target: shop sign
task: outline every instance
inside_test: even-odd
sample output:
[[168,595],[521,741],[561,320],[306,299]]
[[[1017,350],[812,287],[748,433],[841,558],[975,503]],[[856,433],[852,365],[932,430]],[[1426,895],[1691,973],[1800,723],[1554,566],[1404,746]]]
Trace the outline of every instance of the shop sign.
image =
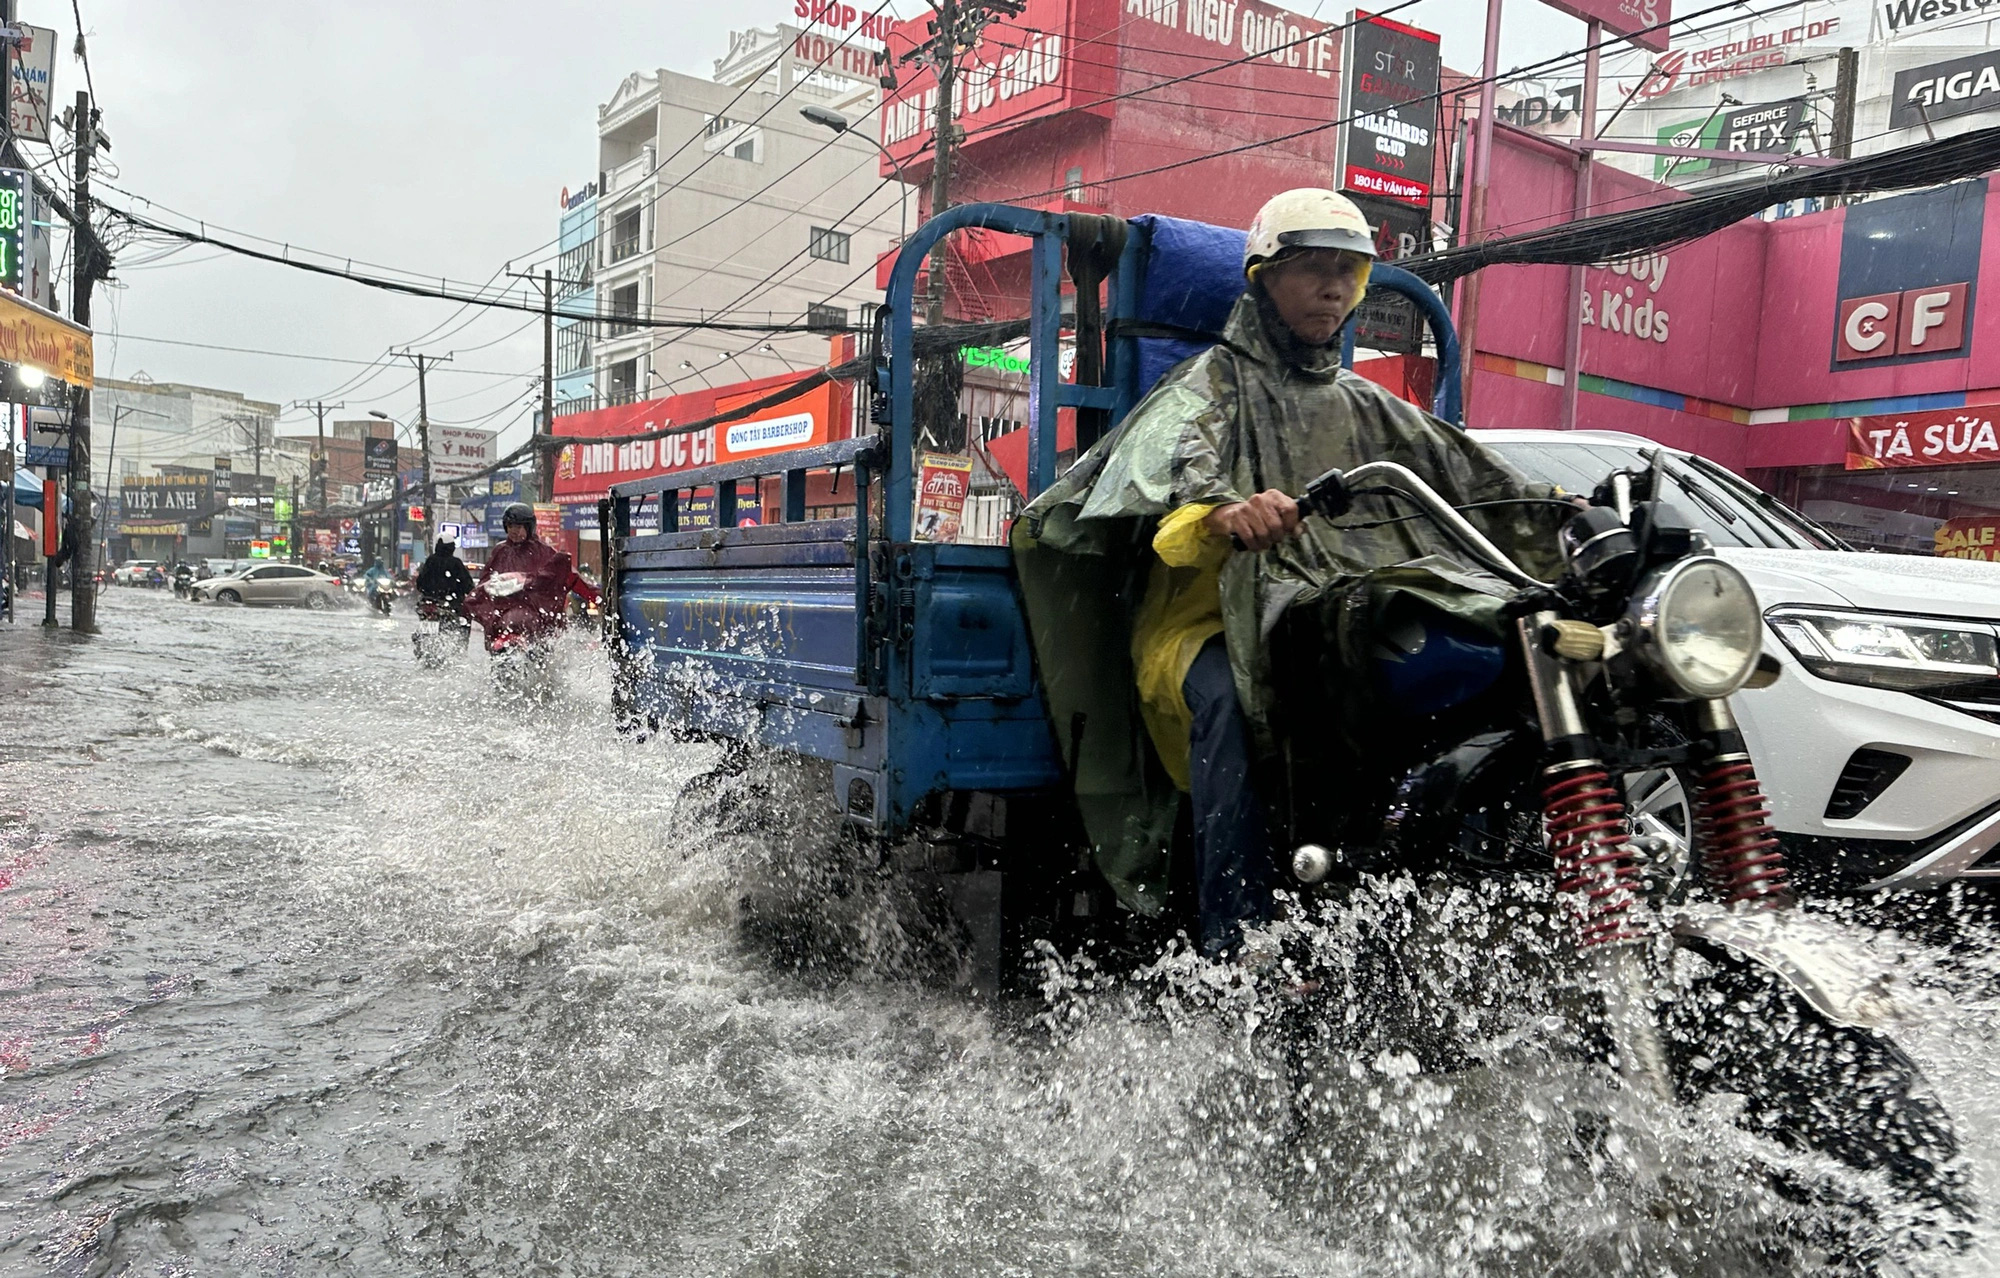
[[1349,31],[1344,52],[1337,165],[1342,189],[1428,208],[1431,180],[1435,170],[1441,65],[1439,35],[1384,18],[1359,14]]
[[1610,81],[1637,82],[1633,92],[1644,101],[1786,64],[1811,49],[1865,40],[1869,18],[1866,0],[1835,0],[1779,10],[1770,15],[1705,31],[1699,39],[1678,38],[1673,48],[1652,61],[1637,52],[1607,53],[1603,60],[1603,75]]
[[536,533],[544,541],[553,541],[558,540],[563,529],[562,506],[553,502],[537,502],[533,504],[536,523]]
[[272,542],[264,539],[254,539],[249,542],[248,557],[262,559],[271,557],[272,549]]
[[120,517],[127,522],[155,525],[154,531],[177,534],[186,531],[198,536],[208,533],[215,504],[210,474],[201,472],[179,474],[123,477],[120,487]]
[[48,143],[54,68],[59,40],[54,30],[26,24],[18,24],[23,36],[15,46],[10,79],[10,131],[19,139]]
[[2000,562],[2000,518],[1988,517],[1953,518],[1939,526],[1934,535],[1934,552],[1936,557]]
[[1671,264],[1668,253],[1648,250],[1621,258],[1591,264],[1591,269],[1609,273],[1613,278],[1609,281],[1588,278],[1581,296],[1582,324],[1603,331],[1661,344],[1669,341],[1672,314],[1657,303],[1655,296],[1665,282]]
[[1884,29],[1891,38],[1934,29],[1952,19],[1970,18],[1976,21],[1985,18],[2000,18],[2000,0],[1884,0],[1880,13]]
[[1761,155],[1787,155],[1791,153],[1796,136],[1805,123],[1807,104],[1802,97],[1774,103],[1743,107],[1721,115],[1718,133],[1719,150]]
[[1836,362],[1955,352],[1964,346],[1968,283],[1955,284],[1847,299],[1840,301],[1836,332]]
[[397,468],[398,451],[396,441],[390,437],[370,437],[364,441],[364,472],[366,476],[393,475]]
[[494,536],[504,536],[504,516],[507,506],[521,499],[524,494],[523,478],[520,471],[509,470],[496,473],[489,479],[489,495],[486,506],[485,525],[487,532]]
[[[827,443],[838,400],[838,389],[830,382],[738,422],[726,423],[716,429],[724,460],[735,459]],[[717,409],[725,413],[770,395],[770,390],[718,397]]]
[[75,387],[88,388],[93,385],[92,333],[0,292],[0,362],[30,365]]
[[[1424,323],[1413,302],[1385,289],[1368,293],[1356,310],[1353,321],[1357,344],[1371,349],[1401,354],[1421,353]],[[1374,229],[1377,259],[1391,263],[1413,255],[1429,247],[1430,229],[1427,213],[1407,205],[1356,195],[1356,202]]]
[[1890,125],[1895,128],[1918,129],[1945,119],[1979,113],[2000,106],[2000,48],[1898,72],[1893,81]]
[[1995,429],[2000,416],[1992,406],[1852,418],[1848,420],[1849,430],[1845,469],[1852,470],[2000,463],[2000,432]]
[[1579,115],[1582,85],[1569,85],[1556,89],[1553,97],[1545,96],[1525,97],[1512,104],[1495,104],[1496,119],[1520,128],[1533,129],[1548,126],[1560,126]]
[[919,456],[918,486],[913,536],[916,541],[955,543],[959,536],[965,503],[969,490],[972,458],[960,455],[925,453]]
[[1849,207],[1843,217],[1830,366],[1835,371],[1863,363],[1870,367],[1938,359],[1963,359],[1969,352],[1985,223],[1987,180],[1975,179]]
[[496,460],[495,449],[496,432],[466,428],[433,425],[428,428],[432,475],[434,482],[451,482],[467,479],[483,471]]

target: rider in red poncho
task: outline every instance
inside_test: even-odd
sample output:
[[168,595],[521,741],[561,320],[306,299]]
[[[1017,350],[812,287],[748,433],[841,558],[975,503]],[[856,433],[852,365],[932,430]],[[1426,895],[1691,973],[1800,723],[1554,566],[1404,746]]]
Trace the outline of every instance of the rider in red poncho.
[[[493,549],[479,579],[479,586],[466,600],[465,613],[484,628],[489,651],[505,639],[517,636],[533,641],[549,638],[564,628],[568,594],[574,593],[594,603],[600,592],[576,574],[570,557],[536,537],[534,510],[522,502],[509,505],[503,519],[507,540]],[[495,589],[496,578],[510,582],[518,577],[522,583],[518,589],[504,593]]]

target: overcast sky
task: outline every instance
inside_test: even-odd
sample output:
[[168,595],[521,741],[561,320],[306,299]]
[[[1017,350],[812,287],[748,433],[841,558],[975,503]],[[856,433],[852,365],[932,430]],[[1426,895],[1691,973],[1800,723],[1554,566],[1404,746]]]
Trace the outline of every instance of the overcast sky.
[[[504,0],[350,0],[342,5],[273,4],[266,0],[79,0],[105,129],[113,141],[102,199],[143,212],[146,200],[224,228],[413,271],[477,281],[542,254],[557,232],[559,191],[594,177],[596,108],[630,72],[664,67],[707,76],[734,29],[789,20],[791,0],[702,5],[686,0],[597,0],[564,6]],[[458,314],[452,303],[406,298],[196,247],[150,263],[160,250],[141,245],[126,253],[117,284],[97,292],[98,374],[231,388],[268,401],[345,400],[344,418],[377,408],[405,421],[416,413],[414,375],[404,362],[368,369],[389,347],[420,341],[422,350],[457,355],[431,382],[433,420],[501,426],[520,439],[542,362],[538,319],[499,312]],[[1531,0],[1509,0],[1503,67],[1582,44],[1583,25]],[[1395,16],[1443,32],[1447,64],[1476,70],[1484,8],[1482,0],[1428,0]],[[57,0],[18,0],[21,19],[62,33],[54,93],[58,112],[84,84],[69,47],[75,21]],[[344,364],[162,344],[152,338],[309,355]]]

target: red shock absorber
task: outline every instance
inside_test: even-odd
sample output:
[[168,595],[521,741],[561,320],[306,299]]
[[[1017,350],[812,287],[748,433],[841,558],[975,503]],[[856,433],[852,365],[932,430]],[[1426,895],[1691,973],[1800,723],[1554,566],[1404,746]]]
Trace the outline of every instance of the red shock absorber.
[[1771,811],[1748,754],[1730,753],[1712,758],[1699,779],[1693,811],[1704,865],[1711,886],[1728,904],[1749,903],[1753,908],[1768,909],[1792,904],[1787,871],[1775,832],[1769,821]]
[[1600,763],[1585,759],[1547,770],[1543,796],[1546,830],[1557,869],[1559,891],[1583,893],[1580,925],[1580,946],[1586,949],[1599,945],[1644,939],[1628,915],[1644,890],[1638,863],[1628,844],[1629,826],[1624,800]]

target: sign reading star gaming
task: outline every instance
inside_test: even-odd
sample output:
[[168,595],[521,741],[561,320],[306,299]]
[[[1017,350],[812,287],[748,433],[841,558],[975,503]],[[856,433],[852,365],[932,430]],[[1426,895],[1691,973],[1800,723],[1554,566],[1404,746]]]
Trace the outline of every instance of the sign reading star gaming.
[[1341,88],[1338,170],[1343,190],[1428,208],[1436,160],[1441,64],[1439,35],[1390,20],[1357,12],[1346,42]]

